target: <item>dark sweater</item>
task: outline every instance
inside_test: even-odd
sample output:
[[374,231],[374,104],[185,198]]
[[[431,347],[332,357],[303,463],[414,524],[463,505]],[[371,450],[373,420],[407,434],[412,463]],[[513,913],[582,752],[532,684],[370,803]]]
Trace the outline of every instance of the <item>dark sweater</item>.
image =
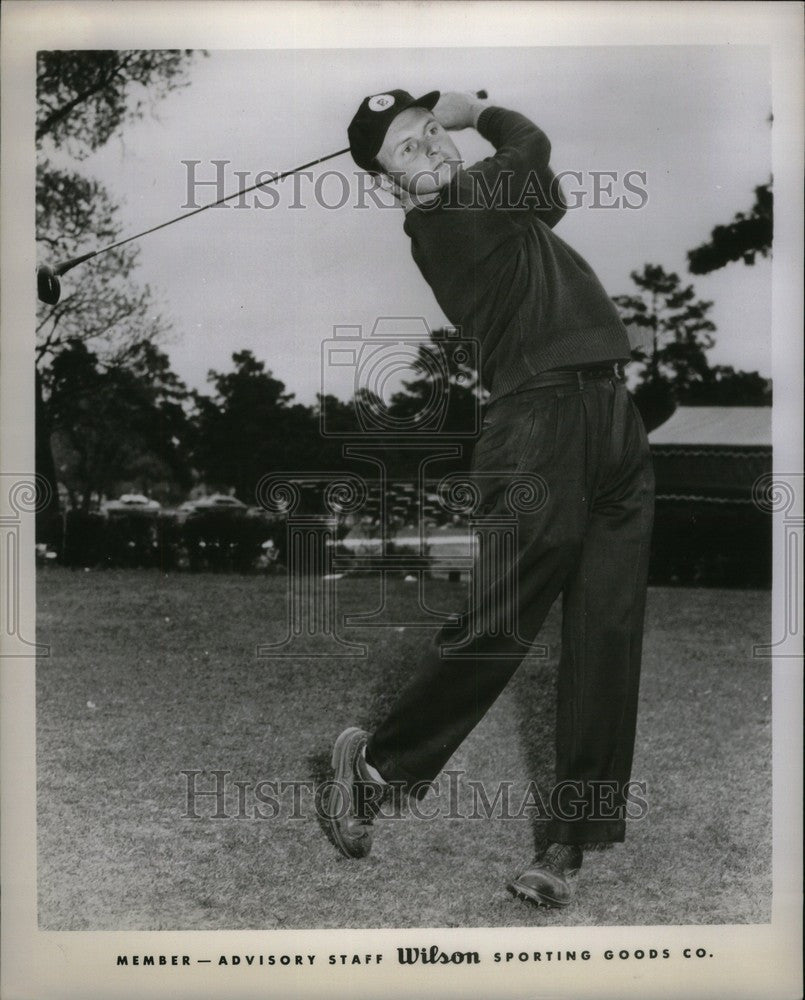
[[627,333],[610,298],[585,260],[551,231],[566,211],[549,165],[550,144],[544,133],[521,114],[491,106],[478,117],[477,130],[496,148],[496,154],[460,171],[435,203],[407,211],[404,229],[411,239],[413,257],[451,323],[466,337],[479,341],[481,381],[493,399],[510,393],[538,373],[557,368],[630,357]]

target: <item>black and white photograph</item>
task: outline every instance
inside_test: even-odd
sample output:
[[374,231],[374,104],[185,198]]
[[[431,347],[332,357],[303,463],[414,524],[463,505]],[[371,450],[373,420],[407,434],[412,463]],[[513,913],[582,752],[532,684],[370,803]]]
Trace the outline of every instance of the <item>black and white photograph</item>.
[[3,3],[2,581],[4,998],[209,996],[794,997],[801,994],[802,336],[802,6],[798,4],[116,3]]

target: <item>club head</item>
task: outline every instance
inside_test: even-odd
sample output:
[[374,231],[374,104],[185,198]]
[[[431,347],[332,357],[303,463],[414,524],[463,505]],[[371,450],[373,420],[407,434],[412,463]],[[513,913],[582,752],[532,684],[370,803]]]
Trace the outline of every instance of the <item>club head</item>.
[[39,299],[47,304],[54,305],[58,303],[60,296],[60,281],[51,268],[43,265],[37,270],[37,287]]

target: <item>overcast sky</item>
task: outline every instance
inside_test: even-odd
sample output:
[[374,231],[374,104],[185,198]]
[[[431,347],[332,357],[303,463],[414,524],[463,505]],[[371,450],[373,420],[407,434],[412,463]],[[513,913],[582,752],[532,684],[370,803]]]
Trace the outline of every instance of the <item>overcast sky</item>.
[[[346,126],[364,95],[400,87],[419,95],[433,89],[488,89],[492,102],[524,113],[542,127],[552,140],[554,169],[581,171],[588,206],[592,171],[645,171],[648,202],[641,210],[580,208],[569,212],[556,231],[590,261],[610,295],[632,291],[629,272],[650,261],[679,272],[703,298],[712,300],[717,342],[711,361],[771,374],[771,264],[763,261],[751,268],[736,263],[706,278],[687,275],[686,252],[707,239],[713,227],[752,207],[754,186],[768,181],[771,170],[771,84],[768,51],[761,47],[646,47],[408,50],[213,51],[192,65],[189,87],[170,94],[156,110],[83,163],[82,169],[101,180],[120,204],[124,232],[135,232],[178,213],[187,200],[187,159],[200,160],[198,179],[214,178],[213,159],[227,159],[226,192],[251,183],[260,171],[281,171],[347,146]],[[361,326],[368,332],[378,316],[423,316],[431,328],[446,321],[412,260],[399,209],[355,209],[357,182],[351,158],[346,155],[314,170],[341,169],[350,175],[353,192],[346,206],[331,211],[317,204],[312,182],[301,183],[295,209],[291,181],[280,182],[276,208],[217,208],[141,240],[139,279],[150,284],[176,328],[168,349],[176,372],[194,387],[204,387],[208,369],[229,369],[231,352],[249,347],[306,404],[321,386],[320,350],[335,325]],[[456,140],[468,161],[492,151],[474,132],[462,132]],[[344,192],[332,177],[320,191],[333,204]],[[213,187],[199,188],[197,203],[214,200]],[[330,383],[342,396],[350,395],[350,384]],[[616,182],[613,195],[627,193]],[[248,171],[245,183],[234,171]]]

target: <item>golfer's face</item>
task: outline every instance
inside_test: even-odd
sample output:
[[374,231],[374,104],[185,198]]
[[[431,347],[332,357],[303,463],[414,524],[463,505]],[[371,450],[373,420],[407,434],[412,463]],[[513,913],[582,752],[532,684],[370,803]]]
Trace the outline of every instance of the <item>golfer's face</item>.
[[400,114],[393,120],[377,158],[380,163],[399,185],[411,193],[420,195],[433,193],[450,182],[461,161],[459,152],[448,133],[428,110],[421,108],[410,108]]

